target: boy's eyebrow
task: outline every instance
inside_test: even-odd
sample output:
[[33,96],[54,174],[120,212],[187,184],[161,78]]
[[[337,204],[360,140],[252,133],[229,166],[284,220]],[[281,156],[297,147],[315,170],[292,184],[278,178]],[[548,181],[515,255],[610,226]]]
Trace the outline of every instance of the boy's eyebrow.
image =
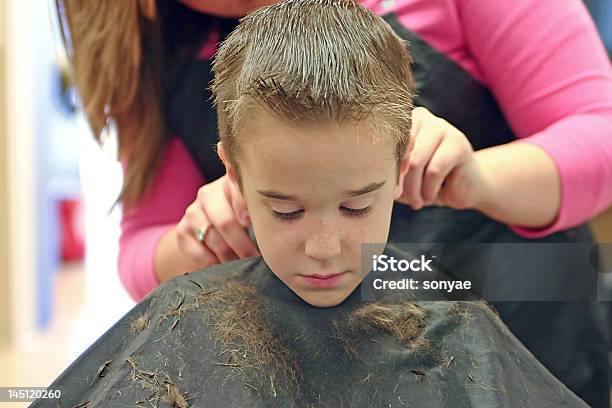
[[[345,195],[352,197],[368,193],[376,190],[382,187],[385,183],[385,181],[380,182],[375,182],[368,185],[362,188],[355,190],[351,190],[345,191]],[[261,190],[257,190],[257,192],[266,197],[275,199],[293,201],[298,201],[296,197],[294,196],[282,194],[274,191]]]
[[348,196],[352,197],[368,193],[376,190],[380,188],[384,185],[386,181],[382,181],[377,183],[375,182],[368,185],[362,188],[355,190],[350,190],[345,192]]

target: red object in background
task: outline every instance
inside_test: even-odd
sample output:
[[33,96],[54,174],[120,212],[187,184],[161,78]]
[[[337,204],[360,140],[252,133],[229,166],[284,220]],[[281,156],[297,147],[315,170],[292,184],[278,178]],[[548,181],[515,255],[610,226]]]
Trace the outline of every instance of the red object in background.
[[85,237],[83,225],[84,224],[83,213],[83,205],[81,199],[63,199],[59,201],[61,245],[61,258],[63,262],[83,261],[85,252]]

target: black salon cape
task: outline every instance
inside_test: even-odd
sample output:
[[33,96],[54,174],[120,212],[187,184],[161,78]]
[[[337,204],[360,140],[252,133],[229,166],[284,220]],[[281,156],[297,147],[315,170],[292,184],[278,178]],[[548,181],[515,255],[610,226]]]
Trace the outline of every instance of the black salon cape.
[[[364,304],[359,287],[340,306],[329,308],[316,308],[308,305],[275,276],[260,257],[223,264],[176,278],[163,284],[122,318],[60,375],[48,388],[61,390],[60,404],[52,400],[36,400],[31,407],[131,407],[135,406],[246,407],[546,407],[583,407],[587,406],[542,366],[510,332],[493,311],[481,301],[415,301],[426,314],[422,335],[429,343],[426,353],[402,344],[390,334],[379,330],[355,331],[351,340],[354,348],[351,352],[338,338],[333,321],[342,324],[349,313]],[[222,281],[236,279],[254,289],[261,302],[266,326],[277,340],[291,350],[295,358],[299,382],[299,394],[291,393],[278,375],[272,393],[269,384],[265,393],[258,380],[240,372],[224,354],[228,347],[213,340],[211,323],[196,300],[197,296],[218,289]],[[148,326],[135,334],[134,321],[145,315]],[[176,391],[184,398],[179,402],[169,394]],[[427,293],[415,291],[416,296],[427,298]],[[399,255],[388,246],[385,253]],[[171,312],[178,307],[185,309],[179,314]]]
[[[593,407],[610,408],[610,388],[608,356],[608,339],[606,323],[607,305],[595,301],[596,295],[583,297],[581,302],[571,301],[578,290],[565,282],[581,282],[581,288],[590,283],[595,294],[597,276],[588,268],[576,267],[573,251],[564,250],[574,245],[595,244],[588,226],[584,224],[537,239],[521,237],[506,225],[473,210],[457,210],[445,207],[430,206],[417,210],[395,202],[388,242],[409,243],[451,244],[446,249],[456,253],[455,261],[447,257],[447,267],[458,280],[472,279],[476,282],[486,282],[487,287],[502,288],[513,294],[511,300],[491,297],[475,288],[477,294],[492,302],[504,322],[518,339],[559,379]],[[407,44],[413,60],[412,68],[416,91],[414,103],[445,119],[464,133],[475,150],[506,144],[517,139],[491,91],[458,64],[437,50],[400,22],[401,16],[389,12],[382,17]],[[169,128],[183,142],[205,180],[215,180],[226,172],[215,150],[218,139],[216,110],[212,103],[210,89],[202,85],[212,80],[211,60],[195,58],[181,74],[167,101],[166,118]],[[523,262],[519,270],[512,270],[513,255],[496,244],[518,244],[515,248],[557,245],[555,254],[546,251],[530,250],[535,259],[527,265]],[[564,294],[557,301],[533,295],[534,289],[542,287],[557,288]],[[220,34],[223,39],[239,21],[224,20]],[[482,245],[468,253],[455,245],[464,243],[495,244],[488,246]],[[488,264],[485,268],[471,267],[466,260],[476,264]],[[195,11],[182,10],[197,16]],[[170,66],[177,65],[172,58]]]

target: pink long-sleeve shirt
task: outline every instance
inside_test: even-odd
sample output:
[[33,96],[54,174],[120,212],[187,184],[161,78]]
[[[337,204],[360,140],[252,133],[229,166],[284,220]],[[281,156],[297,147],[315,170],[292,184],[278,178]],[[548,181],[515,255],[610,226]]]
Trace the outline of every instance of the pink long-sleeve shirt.
[[[535,230],[513,227],[514,231],[525,237],[536,238],[583,223],[594,215],[612,204],[612,69],[592,21],[580,0],[385,0],[363,0],[362,4],[379,14],[393,11],[404,25],[465,69],[476,79],[491,89],[517,138],[514,143],[529,143],[539,146],[549,153],[557,164],[562,179],[562,205],[556,221],[545,229]],[[188,205],[195,200],[197,190],[205,181],[182,142],[176,137],[170,141],[152,189],[133,209],[123,215],[118,267],[121,280],[129,294],[136,300],[140,300],[159,284],[154,273],[154,251],[161,236],[178,223]],[[198,58],[211,58],[215,48],[209,45],[198,53]]]

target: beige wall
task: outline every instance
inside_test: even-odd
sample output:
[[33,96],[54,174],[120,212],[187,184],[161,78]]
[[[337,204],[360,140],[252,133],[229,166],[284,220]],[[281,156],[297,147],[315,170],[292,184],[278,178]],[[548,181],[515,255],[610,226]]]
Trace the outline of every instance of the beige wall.
[[10,333],[10,311],[9,307],[10,297],[9,250],[9,238],[8,199],[8,179],[7,154],[6,119],[5,84],[6,80],[5,73],[5,56],[4,31],[6,26],[4,21],[5,11],[4,13],[5,0],[0,0],[0,345],[8,342]]
[[32,238],[35,234],[35,217],[34,128],[33,124],[35,93],[32,78],[33,54],[32,47],[28,46],[29,37],[23,33],[32,33],[31,2],[19,0],[0,0],[0,93],[0,341],[24,342],[36,331],[35,316],[35,260],[36,248]]

